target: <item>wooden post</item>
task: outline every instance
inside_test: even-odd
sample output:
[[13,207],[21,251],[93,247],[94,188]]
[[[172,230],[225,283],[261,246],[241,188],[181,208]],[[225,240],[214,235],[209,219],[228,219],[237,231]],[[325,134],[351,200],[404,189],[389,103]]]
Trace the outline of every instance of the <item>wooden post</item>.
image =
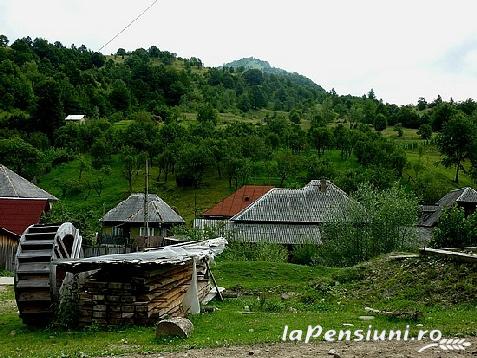
[[220,300],[221,301],[223,301],[223,297],[222,294],[219,289],[215,278],[211,270],[210,269],[209,265],[207,260],[204,260],[209,274],[212,279],[217,293]]

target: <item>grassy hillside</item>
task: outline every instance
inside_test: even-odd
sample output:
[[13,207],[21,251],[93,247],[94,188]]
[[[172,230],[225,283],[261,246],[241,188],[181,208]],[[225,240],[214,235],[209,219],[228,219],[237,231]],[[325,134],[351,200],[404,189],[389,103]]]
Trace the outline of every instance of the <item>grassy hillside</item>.
[[[56,166],[47,174],[38,178],[38,185],[60,198],[60,202],[55,206],[69,212],[72,220],[87,222],[94,232],[99,230],[99,220],[103,214],[129,195],[128,184],[123,174],[123,165],[118,155],[113,155],[110,165],[110,174],[101,177],[103,181],[101,194],[97,192],[86,184],[79,190],[63,193],[61,188],[67,183],[81,182],[88,183],[94,183],[98,176],[94,170],[86,169],[79,181],[80,169],[80,160],[76,159]],[[236,189],[230,188],[226,177],[219,178],[215,170],[209,170],[203,180],[204,184],[197,188],[180,188],[176,185],[174,175],[170,175],[167,182],[157,180],[159,168],[154,162],[150,174],[150,192],[158,194],[181,214],[190,226],[195,217],[221,200]],[[424,195],[439,197],[457,186],[453,181],[455,171],[451,168],[446,168],[439,164],[440,156],[435,147],[418,138],[415,130],[405,129],[403,137],[399,137],[389,127],[382,134],[392,139],[399,145],[405,148],[408,164],[403,173],[402,183],[414,185],[416,178],[423,178],[432,183],[432,192]],[[362,168],[354,156],[348,159],[342,159],[339,150],[333,149],[326,151],[322,157],[329,162],[336,178],[352,169],[357,170]],[[248,178],[248,184],[264,184],[279,185],[279,179],[263,172],[262,175]],[[144,170],[135,171],[133,182],[133,192],[144,192]],[[472,181],[467,175],[463,174],[459,186],[467,186],[472,185]],[[225,121],[229,118],[240,121],[241,117],[231,114],[222,115],[220,120]],[[184,113],[183,117],[190,121],[195,121],[195,113]],[[259,122],[263,113],[257,113],[255,117],[248,117],[248,120]],[[122,121],[114,124],[120,127],[129,125],[132,121]],[[78,212],[83,213],[81,219],[76,218]],[[85,155],[90,163],[92,157]],[[303,181],[294,185],[304,185]],[[419,146],[423,148],[420,155]]]

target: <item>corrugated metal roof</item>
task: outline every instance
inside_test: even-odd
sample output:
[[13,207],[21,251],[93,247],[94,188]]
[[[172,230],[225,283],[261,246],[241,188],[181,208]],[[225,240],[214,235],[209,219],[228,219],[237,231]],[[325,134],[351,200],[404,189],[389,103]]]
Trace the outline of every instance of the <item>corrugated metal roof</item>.
[[260,243],[287,244],[306,244],[308,243],[321,244],[321,233],[318,224],[296,224],[274,223],[233,223],[225,235],[227,239],[236,241]]
[[265,186],[245,185],[223,200],[210,209],[204,212],[203,217],[220,217],[229,218],[235,215],[250,205],[274,187],[270,186]]
[[[144,223],[144,193],[136,193],[131,195],[125,200],[121,202],[114,208],[107,212],[101,220],[103,222],[117,222],[140,223]],[[148,222],[161,223],[184,223],[184,219],[178,214],[165,202],[158,196],[154,194],[148,194]]]
[[54,262],[59,266],[63,267],[68,271],[78,272],[91,270],[109,266],[114,267],[118,265],[130,266],[153,265],[162,265],[166,264],[177,265],[182,265],[191,261],[195,258],[199,260],[206,258],[209,260],[222,253],[228,242],[220,236],[219,238],[197,242],[190,242],[173,245],[157,249],[151,249],[145,252],[137,252],[126,254],[114,254],[78,259],[59,260]]
[[85,117],[85,115],[69,115],[64,119],[67,120],[72,120],[72,121],[84,119]]
[[59,199],[44,190],[38,187],[27,180],[6,167],[6,166],[0,164],[0,197],[24,198],[41,199],[46,199],[50,201],[56,201]]
[[321,223],[335,220],[343,216],[346,205],[350,200],[346,193],[331,182],[327,180],[325,181],[313,180],[303,188],[299,189],[272,189],[243,211],[230,219],[235,222],[262,222],[305,223]]
[[41,215],[44,211],[48,209],[49,205],[47,200],[15,199],[0,198],[0,227],[1,227],[18,235],[22,235],[28,226],[39,223]]

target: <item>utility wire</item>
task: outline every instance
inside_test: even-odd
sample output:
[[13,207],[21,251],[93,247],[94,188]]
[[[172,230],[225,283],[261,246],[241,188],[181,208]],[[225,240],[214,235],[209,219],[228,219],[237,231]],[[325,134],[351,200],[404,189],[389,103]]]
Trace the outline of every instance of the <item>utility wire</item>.
[[130,27],[131,27],[134,22],[135,22],[153,7],[159,0],[154,0],[152,3],[127,25],[119,32],[112,38],[102,46],[98,49],[98,53],[99,52],[104,48],[107,46],[124,32]]

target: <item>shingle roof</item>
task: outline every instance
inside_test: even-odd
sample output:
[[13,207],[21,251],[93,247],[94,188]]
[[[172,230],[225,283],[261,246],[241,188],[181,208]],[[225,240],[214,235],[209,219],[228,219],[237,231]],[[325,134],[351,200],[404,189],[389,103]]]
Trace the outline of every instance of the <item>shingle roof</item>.
[[345,192],[329,181],[313,180],[303,188],[299,189],[272,189],[243,211],[230,219],[235,222],[253,222],[298,223],[320,223],[332,221],[342,216],[345,205],[350,199]]
[[270,186],[265,186],[245,185],[223,200],[210,209],[204,212],[203,217],[220,217],[229,218],[235,215],[250,205],[274,187]]
[[22,235],[26,228],[31,225],[39,223],[42,213],[49,208],[48,202],[46,199],[42,200],[36,199],[16,199],[0,198],[0,227],[5,229],[18,235]]
[[46,199],[50,201],[56,201],[59,199],[44,190],[38,187],[27,180],[6,167],[6,166],[0,164],[0,197],[25,198],[42,199]]
[[[140,223],[144,222],[144,193],[136,193],[131,195],[125,200],[121,202],[114,208],[107,212],[101,220],[104,222],[119,222]],[[148,194],[148,222],[155,223],[184,223],[184,219],[178,214],[165,202],[158,196],[154,194]]]
[[464,187],[466,188],[461,189],[462,191],[461,195],[455,200],[458,202],[473,203],[477,203],[477,190],[474,189],[469,187]]
[[465,188],[455,189],[448,193],[439,200],[435,206],[421,206],[422,213],[421,218],[419,225],[421,226],[430,227],[436,225],[443,210],[450,207],[456,203],[473,203],[477,204],[477,192],[475,189],[468,187],[463,187]]
[[224,235],[230,240],[246,242],[275,243],[273,244],[301,244],[312,243],[317,244],[321,243],[321,234],[318,224],[299,224],[273,223],[233,223],[228,231]]

